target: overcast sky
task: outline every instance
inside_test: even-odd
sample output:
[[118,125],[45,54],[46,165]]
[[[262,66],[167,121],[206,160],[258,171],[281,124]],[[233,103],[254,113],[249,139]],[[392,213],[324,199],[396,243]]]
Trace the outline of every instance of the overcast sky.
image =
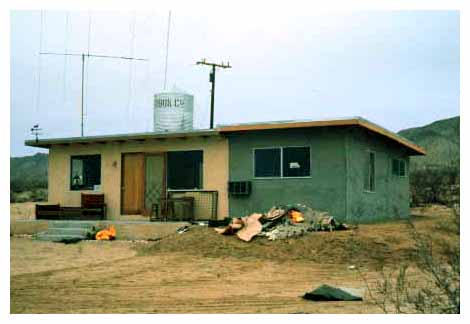
[[[351,116],[361,116],[394,131],[426,124],[435,120],[459,115],[459,12],[418,11],[410,12],[397,11],[281,14],[248,12],[244,15],[234,15],[227,11],[202,13],[172,11],[168,71],[168,83],[195,95],[195,128],[207,128],[209,123],[210,85],[208,67],[196,66],[195,61],[202,59],[229,62],[234,68],[217,71],[215,124],[222,124],[276,120],[317,119]],[[29,129],[37,122],[43,130],[42,138],[80,136],[80,80],[81,64],[79,57],[38,55],[38,51],[99,54],[148,58],[149,62],[89,58],[86,68],[86,101],[85,135],[153,131],[153,94],[163,89],[168,12],[142,12],[132,13],[43,11],[42,16],[40,11],[15,11],[11,16],[11,156],[20,156],[35,153],[36,149],[23,146],[24,140],[32,138]]]

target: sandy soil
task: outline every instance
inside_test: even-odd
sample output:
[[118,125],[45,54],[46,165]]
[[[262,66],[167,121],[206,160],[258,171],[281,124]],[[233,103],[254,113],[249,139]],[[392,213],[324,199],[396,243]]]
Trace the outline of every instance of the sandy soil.
[[31,202],[27,202],[25,203],[10,203],[10,221],[23,220],[31,220],[35,219],[35,204],[37,203]]
[[[381,311],[367,299],[362,302],[310,302],[299,297],[306,292],[323,283],[351,287],[364,287],[364,281],[356,270],[348,270],[348,265],[355,265],[371,284],[378,278],[377,268],[382,264],[392,268],[411,260],[412,242],[409,234],[410,228],[405,222],[391,222],[374,225],[361,225],[357,230],[328,233],[312,233],[298,239],[270,242],[261,237],[250,243],[241,242],[235,237],[217,235],[211,228],[193,227],[189,232],[179,235],[174,235],[155,243],[141,243],[120,241],[108,242],[90,241],[67,245],[56,243],[33,241],[27,238],[11,238],[11,313],[373,313]],[[439,207],[417,211],[421,215],[412,218],[419,230],[436,233],[436,224],[448,217],[449,211]]]

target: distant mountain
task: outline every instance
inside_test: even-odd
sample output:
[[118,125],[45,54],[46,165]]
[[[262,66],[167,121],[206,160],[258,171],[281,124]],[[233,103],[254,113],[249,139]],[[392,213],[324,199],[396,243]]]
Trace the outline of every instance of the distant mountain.
[[426,149],[428,155],[424,156],[411,157],[411,169],[426,167],[424,166],[437,167],[459,165],[460,161],[460,116],[439,120],[424,126],[401,130],[398,134],[408,139]]
[[47,188],[48,154],[38,153],[32,156],[16,157],[10,157],[10,189],[14,191],[20,191],[29,190],[33,188]]
[[[411,168],[413,169],[425,166],[446,166],[459,164],[460,152],[460,116],[437,121],[425,126],[401,130],[398,134],[425,148],[427,152],[426,156],[411,157]],[[11,190],[18,192],[35,188],[47,188],[48,154],[40,153],[31,156],[17,157],[10,158],[10,182]]]

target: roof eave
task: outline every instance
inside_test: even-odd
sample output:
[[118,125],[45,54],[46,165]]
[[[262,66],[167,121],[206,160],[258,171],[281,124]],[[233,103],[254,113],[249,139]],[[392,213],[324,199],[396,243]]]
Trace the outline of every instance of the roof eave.
[[204,131],[169,133],[151,133],[131,135],[107,135],[101,136],[79,137],[47,139],[31,140],[27,140],[24,142],[26,146],[45,148],[49,148],[54,145],[86,144],[108,143],[113,142],[143,141],[155,139],[170,139],[194,137],[204,137],[221,135],[215,130],[204,130]]
[[256,124],[234,125],[232,126],[228,125],[219,127],[220,133],[226,133],[250,131],[300,128],[317,127],[340,126],[360,126],[382,135],[401,144],[411,150],[412,155],[426,155],[426,151],[419,146],[401,137],[394,133],[387,130],[364,119],[359,117],[355,118],[333,120],[321,121],[297,122],[276,123],[268,124]]

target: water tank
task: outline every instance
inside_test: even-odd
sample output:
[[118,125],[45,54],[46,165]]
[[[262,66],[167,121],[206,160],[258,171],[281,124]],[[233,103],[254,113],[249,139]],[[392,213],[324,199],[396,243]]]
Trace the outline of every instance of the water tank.
[[180,131],[185,131],[193,129],[194,96],[185,92],[176,90],[172,91],[164,91],[154,95],[154,132]]

